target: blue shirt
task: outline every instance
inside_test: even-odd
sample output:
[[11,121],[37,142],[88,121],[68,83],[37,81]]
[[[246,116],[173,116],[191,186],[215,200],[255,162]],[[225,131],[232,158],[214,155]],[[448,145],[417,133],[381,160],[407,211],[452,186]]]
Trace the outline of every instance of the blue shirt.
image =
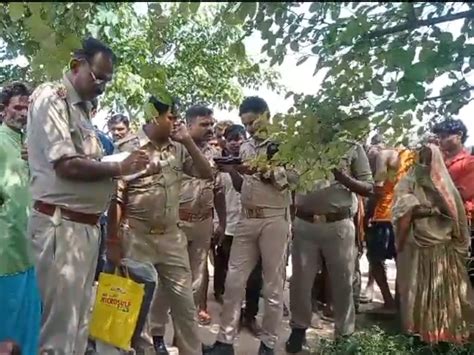
[[114,146],[111,140],[102,132],[98,130],[96,131],[103,147],[105,151],[105,155],[112,155],[114,151]]
[[[114,145],[110,139],[102,132],[100,130],[96,130],[96,132],[100,140],[105,152],[105,155],[112,155],[114,151]],[[106,224],[106,217],[105,213],[101,216],[100,221],[101,226]]]

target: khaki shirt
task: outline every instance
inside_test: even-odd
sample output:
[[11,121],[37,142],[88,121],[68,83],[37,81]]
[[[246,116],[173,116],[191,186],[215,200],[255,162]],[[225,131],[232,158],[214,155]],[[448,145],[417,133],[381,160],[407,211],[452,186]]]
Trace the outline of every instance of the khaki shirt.
[[[303,205],[303,208],[311,210],[317,215],[323,215],[331,213],[338,213],[350,209],[354,214],[357,210],[357,198],[355,194],[338,182],[334,180],[320,180],[316,181],[313,192],[305,195],[296,193],[295,200],[296,205]],[[345,169],[355,178],[360,181],[373,182],[372,175],[368,159],[363,147],[359,144],[354,143],[346,156],[342,159],[341,168]]]
[[168,144],[158,148],[148,137],[141,128],[136,135],[130,135],[117,143],[117,150],[121,152],[131,152],[142,148],[147,151],[151,162],[159,161],[162,166],[158,172],[149,172],[144,175],[130,181],[118,180],[116,193],[113,198],[124,205],[125,218],[130,226],[147,233],[152,229],[170,229],[176,226],[179,218],[178,214],[179,198],[183,176],[183,171],[192,172],[192,160],[186,149],[182,144],[169,140]]
[[32,95],[28,114],[27,135],[27,145],[31,178],[31,183],[30,187],[33,200],[38,200],[48,203],[61,206],[74,211],[93,214],[100,214],[105,211],[113,189],[113,180],[109,178],[100,181],[90,182],[64,179],[57,175],[54,168],[54,164],[63,159],[78,157],[100,160],[104,155],[103,147],[90,120],[90,103],[82,101],[67,77],[65,75],[61,82],[41,84]]
[[214,179],[204,179],[196,177],[198,172],[193,172],[193,175],[184,174],[183,177],[182,187],[180,193],[180,208],[188,210],[196,214],[204,213],[212,209],[214,205],[214,193],[224,190],[222,179],[218,172],[216,164],[214,162],[213,158],[221,155],[218,150],[207,144],[200,150],[210,163],[214,174]]
[[[285,208],[289,207],[291,200],[291,195],[288,187],[282,188],[280,187],[287,185],[287,178],[284,168],[278,166],[273,172],[272,184],[262,181],[260,173],[249,175],[243,175],[243,181],[241,193],[241,198],[242,206],[246,208],[253,208],[257,207],[264,208]],[[271,141],[267,140],[259,142],[252,138],[243,143],[240,148],[240,156],[243,162],[248,161],[258,156],[262,155],[266,156],[267,148]]]

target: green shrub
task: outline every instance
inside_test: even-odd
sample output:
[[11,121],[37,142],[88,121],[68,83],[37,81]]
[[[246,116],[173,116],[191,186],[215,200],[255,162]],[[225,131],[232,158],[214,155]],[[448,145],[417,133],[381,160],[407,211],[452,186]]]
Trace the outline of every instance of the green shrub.
[[390,334],[385,332],[380,328],[376,326],[356,333],[353,336],[334,341],[326,339],[322,339],[315,350],[310,354],[319,355],[387,355],[412,354],[426,355],[437,354],[459,355],[464,354],[474,354],[474,344],[467,344],[463,346],[445,343],[434,346],[430,346],[421,342],[418,338],[399,334]]

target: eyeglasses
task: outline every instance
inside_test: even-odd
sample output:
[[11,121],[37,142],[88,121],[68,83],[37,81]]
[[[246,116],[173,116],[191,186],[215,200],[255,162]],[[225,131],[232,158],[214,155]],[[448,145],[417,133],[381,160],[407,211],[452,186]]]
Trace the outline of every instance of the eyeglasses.
[[89,60],[85,59],[87,60],[85,60],[89,67],[89,74],[95,85],[96,84],[98,86],[104,86],[112,79],[108,78],[104,79],[97,78],[97,76],[94,72],[92,68],[92,66]]

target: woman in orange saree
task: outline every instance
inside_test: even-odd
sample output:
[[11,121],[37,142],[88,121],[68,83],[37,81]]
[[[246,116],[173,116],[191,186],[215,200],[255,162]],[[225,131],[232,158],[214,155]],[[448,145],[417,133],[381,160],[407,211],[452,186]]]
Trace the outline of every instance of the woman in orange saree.
[[472,292],[465,266],[465,260],[468,252],[469,238],[468,226],[461,198],[444,164],[442,156],[437,146],[429,144],[420,149],[417,162],[410,172],[400,181],[395,190],[395,198],[392,212],[396,235],[397,255],[397,278],[400,295],[400,310],[403,330],[407,333],[418,336],[426,343],[435,344],[441,342],[463,343],[469,339],[469,323],[472,318]]

